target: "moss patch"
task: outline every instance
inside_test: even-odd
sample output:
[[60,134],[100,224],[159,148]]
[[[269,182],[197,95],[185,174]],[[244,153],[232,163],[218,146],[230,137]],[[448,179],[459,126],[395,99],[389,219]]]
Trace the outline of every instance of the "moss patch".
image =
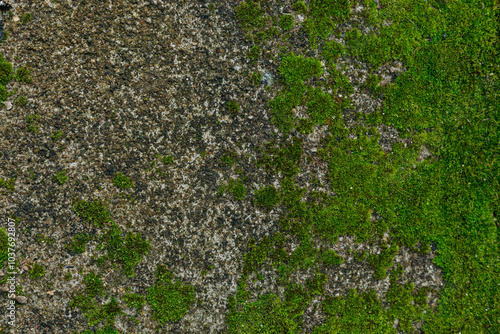
[[91,201],[78,200],[74,206],[74,210],[77,215],[85,219],[86,221],[91,222],[100,227],[112,222],[111,216],[109,211],[105,208],[104,204],[97,200]]
[[116,186],[121,189],[124,189],[133,187],[133,182],[129,180],[131,179],[120,172],[117,172],[114,176],[112,180],[115,185]]
[[158,280],[156,284],[148,289],[147,299],[153,311],[153,318],[161,324],[167,322],[180,320],[188,311],[191,305],[194,301],[194,289],[192,286],[183,284],[179,281],[172,283],[172,274],[166,271],[164,267],[159,267],[157,270],[157,274]]
[[131,277],[134,276],[134,269],[142,259],[144,255],[147,255],[150,249],[150,245],[148,240],[143,239],[140,233],[136,234],[131,232],[127,233],[123,239],[122,232],[118,225],[113,224],[107,232],[102,236],[102,241],[104,241],[104,248],[108,253],[99,259],[99,264],[104,264],[107,262],[115,263],[116,261],[122,265],[122,273],[127,276]]

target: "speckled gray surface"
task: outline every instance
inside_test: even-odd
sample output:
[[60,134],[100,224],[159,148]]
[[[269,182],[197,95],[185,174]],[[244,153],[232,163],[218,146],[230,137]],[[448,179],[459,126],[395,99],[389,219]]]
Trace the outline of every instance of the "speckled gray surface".
[[[103,273],[107,288],[120,302],[126,286],[143,295],[154,282],[154,270],[159,262],[174,270],[175,277],[195,286],[196,301],[181,321],[160,327],[162,333],[224,333],[227,296],[234,293],[249,239],[269,235],[278,230],[279,208],[267,213],[252,204],[252,192],[261,186],[275,182],[255,164],[255,146],[271,140],[277,131],[271,123],[266,104],[279,88],[276,62],[265,56],[257,65],[259,70],[273,75],[272,89],[266,91],[266,85],[254,86],[244,72],[253,72],[255,67],[246,56],[251,46],[246,40],[234,17],[235,1],[218,1],[212,15],[205,1],[114,1],[41,1],[20,0],[13,2],[13,15],[4,20],[9,37],[1,45],[3,55],[14,67],[29,66],[34,83],[26,86],[12,81],[8,88],[18,90],[18,94],[9,98],[11,102],[20,94],[27,96],[27,106],[0,109],[1,178],[17,176],[15,193],[1,196],[0,216],[14,214],[20,218],[18,252],[24,256],[18,281],[29,300],[17,308],[17,333],[70,333],[87,329],[86,319],[80,312],[69,308],[71,294],[81,288],[84,274],[99,269],[91,257],[102,254],[91,241],[85,253],[73,256],[63,247],[75,234],[84,231],[99,232],[98,228],[82,221],[72,210],[73,198],[105,201],[114,221],[124,230],[139,232],[151,241],[151,252],[136,268],[135,278],[126,278],[115,272]],[[346,294],[350,288],[373,289],[382,297],[390,281],[372,279],[373,270],[353,260],[346,250],[361,247],[377,252],[378,247],[356,244],[350,236],[346,236],[331,246],[346,259],[339,269],[328,271],[327,294]],[[430,262],[435,252],[425,256],[402,249],[394,263],[405,263],[405,277],[419,286],[441,287],[443,283],[439,268]],[[311,135],[303,136],[305,153],[314,157],[314,163],[301,162],[302,173],[297,178],[304,185],[308,185],[313,173],[320,179],[323,189],[328,191],[327,168],[314,154],[326,129],[317,127]],[[243,175],[249,176],[247,197],[237,202],[228,194],[217,196],[218,186],[239,175],[235,167],[220,166],[220,156],[229,151],[237,152]],[[346,60],[347,75],[357,91],[352,97],[358,110],[369,112],[380,102],[365,94],[356,86],[363,82],[366,71]],[[153,333],[158,324],[153,320],[147,303],[136,325],[124,316],[117,317],[116,328],[126,332]],[[275,283],[276,273],[265,273],[265,281],[249,285],[251,300],[264,291],[279,292]],[[304,316],[304,332],[310,332],[324,317],[315,307],[320,300],[318,296]],[[121,192],[112,184],[111,177],[117,170],[129,176],[136,186]],[[399,139],[395,130],[381,129],[383,134],[380,142],[384,150],[390,150],[391,143]],[[39,280],[33,280],[25,273],[35,263],[44,263],[47,273]],[[25,130],[26,116],[35,113],[41,117],[37,135]],[[296,53],[307,47],[307,35],[296,25]],[[52,176],[62,168],[68,171],[69,181],[62,186],[52,182]],[[242,108],[236,117],[225,111],[225,102],[236,99]],[[401,68],[397,63],[380,69],[390,81]],[[166,166],[156,158],[157,154],[174,156],[174,164]],[[54,244],[40,244],[35,240],[38,233],[53,238]],[[14,19],[32,12],[32,21],[25,26]],[[51,138],[52,132],[64,131],[64,137],[56,143]],[[357,122],[350,111],[344,115],[347,126]],[[293,278],[302,283],[310,273],[298,272]],[[8,298],[2,293],[0,311],[4,313]],[[134,196],[135,204],[120,196],[120,192]],[[62,278],[68,270],[74,275],[69,282]],[[200,275],[211,263],[214,267],[204,277]],[[266,50],[278,50],[278,46],[268,45]],[[126,314],[135,313],[124,305]],[[166,173],[161,177],[155,168]]]

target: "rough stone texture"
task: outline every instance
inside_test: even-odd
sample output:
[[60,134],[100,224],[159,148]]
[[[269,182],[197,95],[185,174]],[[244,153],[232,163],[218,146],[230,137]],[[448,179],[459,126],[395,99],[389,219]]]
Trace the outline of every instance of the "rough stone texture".
[[[262,211],[252,204],[252,193],[259,187],[276,181],[257,167],[255,147],[273,139],[277,131],[271,123],[267,103],[277,93],[277,62],[266,56],[258,62],[258,69],[274,77],[273,89],[252,85],[248,74],[256,69],[246,55],[251,47],[234,18],[235,1],[217,1],[212,15],[205,1],[137,0],[105,1],[75,0],[41,1],[20,0],[13,3],[13,16],[32,13],[32,21],[25,25],[9,16],[4,19],[8,37],[1,45],[3,55],[15,68],[28,65],[34,84],[26,85],[13,82],[6,88],[19,91],[9,101],[22,94],[29,100],[26,106],[0,109],[0,177],[17,177],[15,193],[0,196],[0,216],[14,214],[22,220],[18,227],[19,239],[17,244],[21,273],[17,279],[27,297],[27,303],[17,307],[17,333],[70,333],[87,329],[86,319],[80,312],[69,308],[72,293],[83,288],[84,274],[99,270],[92,257],[102,255],[93,240],[82,255],[71,255],[64,247],[75,234],[86,231],[96,234],[102,230],[82,221],[73,211],[73,199],[97,199],[105,202],[114,220],[125,231],[141,232],[151,243],[151,253],[135,268],[136,276],[128,279],[114,271],[102,272],[107,290],[120,301],[126,286],[143,295],[155,281],[154,272],[157,264],[166,264],[182,282],[195,285],[197,301],[181,321],[161,327],[164,333],[220,333],[224,331],[228,295],[235,293],[249,239],[270,235],[278,230],[279,208],[270,212]],[[376,253],[377,247],[355,244],[351,237],[346,236],[332,247],[346,258],[340,269],[328,271],[327,294],[346,294],[350,288],[375,289],[381,297],[388,289],[388,280],[375,281],[370,268],[351,259],[345,251],[354,247],[367,247]],[[406,264],[405,278],[420,286],[442,287],[441,271],[431,263],[432,254],[424,256],[402,249],[394,262]],[[303,137],[305,154],[313,157],[313,163],[301,162],[302,171],[298,178],[303,185],[308,185],[313,176],[319,179],[323,190],[329,192],[326,166],[314,154],[327,129],[317,127],[311,135]],[[153,319],[147,303],[138,325],[125,316],[117,318],[116,329],[136,333],[154,333],[157,324]],[[239,177],[237,166],[249,177],[246,197],[241,201],[234,201],[230,194],[217,196],[217,188],[232,178]],[[356,92],[352,97],[357,109],[370,113],[380,102],[365,94],[355,85]],[[276,273],[266,273],[264,283],[249,284],[252,298],[265,291],[279,292],[275,283]],[[316,299],[303,317],[307,333],[324,318],[315,307],[322,299]],[[129,176],[136,186],[120,192],[110,179],[117,170]],[[307,36],[299,23],[294,38],[295,52],[306,54]],[[354,84],[363,82],[367,69],[356,69],[351,60],[345,73]],[[220,156],[228,151],[236,151],[241,160],[233,168],[220,166]],[[381,144],[387,151],[398,138],[395,129],[383,129]],[[40,116],[40,130],[36,134],[26,131],[26,117],[34,113]],[[34,263],[43,263],[47,274],[39,280],[32,280],[27,273]],[[225,102],[235,99],[241,105],[240,113],[233,118],[225,109]],[[62,186],[52,181],[52,176],[62,168],[68,171],[69,181]],[[174,164],[166,166],[155,157],[173,155]],[[37,243],[38,234],[55,239],[55,244]],[[293,278],[302,283],[312,273],[299,271]],[[346,112],[345,121],[348,126],[354,124],[353,111]],[[55,143],[50,136],[60,129],[65,136]],[[6,312],[7,298],[3,293],[0,312]],[[278,54],[278,43],[266,47]],[[391,64],[379,71],[390,75]],[[68,281],[62,277],[69,270],[73,278]],[[119,193],[135,197],[134,204]],[[275,4],[277,14],[284,9]],[[155,168],[167,174],[160,177]],[[136,312],[125,307],[127,315]],[[209,270],[202,278],[201,270]],[[304,19],[298,15],[296,23]]]

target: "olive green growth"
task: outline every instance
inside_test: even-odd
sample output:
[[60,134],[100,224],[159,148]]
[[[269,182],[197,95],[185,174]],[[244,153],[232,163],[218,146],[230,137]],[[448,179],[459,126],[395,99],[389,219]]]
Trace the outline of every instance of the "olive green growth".
[[255,191],[255,204],[259,206],[263,207],[267,209],[271,209],[278,204],[280,200],[280,196],[277,190],[272,186],[265,186]]
[[323,46],[322,55],[325,59],[326,60],[328,65],[331,66],[335,66],[334,62],[339,58],[347,54],[347,50],[345,46],[343,44],[333,41],[326,41]]
[[133,308],[135,308],[137,312],[141,312],[142,309],[145,304],[145,298],[142,296],[138,294],[132,293],[128,294],[123,295],[123,301],[125,301],[128,307]]
[[324,285],[325,285],[327,281],[327,277],[326,274],[318,274],[314,277],[309,279],[307,279],[305,284],[308,289],[309,292],[314,295],[320,295],[324,293],[325,291]]
[[296,1],[298,2],[294,3],[293,8],[296,12],[301,13],[306,13],[307,11],[307,7],[304,1]]
[[104,329],[96,329],[95,332],[91,330],[88,330],[80,334],[121,334],[120,332],[116,330],[109,326]]
[[294,25],[294,20],[293,15],[283,15],[280,17],[279,26],[285,31],[287,31],[292,29]]
[[35,114],[31,114],[33,115],[28,115],[26,119],[26,127],[28,131],[35,133],[37,133],[39,129],[39,126],[36,121],[40,119],[40,116]]
[[8,62],[3,59],[3,56],[0,56],[0,84],[5,85],[12,79],[14,71],[13,70],[12,64]]
[[85,252],[86,243],[92,239],[92,236],[88,234],[82,233],[81,233],[74,236],[73,239],[66,247],[69,251],[77,253],[81,253]]
[[323,68],[320,61],[316,59],[312,58],[305,57],[301,55],[294,55],[293,52],[290,52],[282,58],[279,66],[278,71],[285,83],[292,84],[300,81],[304,81],[312,77],[316,77],[320,76],[323,72]]
[[259,71],[255,71],[252,75],[251,79],[254,85],[259,85],[259,84],[261,81],[263,76],[261,72]]
[[172,283],[172,274],[165,271],[163,266],[162,270],[157,268],[157,274],[158,280],[156,284],[148,289],[147,301],[151,306],[153,313],[153,318],[161,324],[168,322],[177,321],[183,318],[188,311],[191,305],[195,300],[194,287],[190,285],[185,285],[178,280],[174,283]]
[[251,59],[257,60],[260,56],[262,52],[262,49],[257,45],[253,45],[248,54],[248,57]]
[[42,234],[38,234],[37,237],[37,239],[38,243],[43,244],[53,245],[55,242],[55,240]]
[[264,154],[258,161],[259,166],[264,166],[269,171],[275,173],[281,172],[286,177],[290,177],[296,175],[300,170],[300,166],[299,166],[303,151],[302,150],[302,140],[298,138],[294,137],[292,141],[285,144],[281,147],[273,146],[273,142],[265,144],[262,150]]
[[31,22],[31,13],[28,13],[24,14],[21,18],[21,22],[23,25],[29,22],[30,20]]
[[74,207],[74,211],[75,211],[77,215],[85,219],[86,221],[94,223],[96,226],[101,227],[107,224],[112,222],[111,216],[109,211],[105,208],[104,204],[97,200],[91,201],[78,200]]
[[0,268],[4,268],[4,263],[8,258],[8,251],[9,245],[7,232],[6,232],[5,228],[0,228]]
[[105,242],[104,247],[108,253],[99,259],[99,263],[104,264],[107,260],[111,263],[120,263],[122,266],[122,270],[123,274],[129,277],[135,276],[134,269],[142,259],[144,255],[147,255],[150,249],[150,244],[148,240],[143,239],[140,233],[136,233],[128,232],[124,238],[122,238],[122,232],[118,225],[113,224],[110,228],[104,235],[101,240]]
[[332,267],[340,264],[343,263],[343,258],[336,253],[334,249],[328,249],[321,254],[323,263],[328,266]]
[[92,272],[85,276],[86,287],[84,292],[80,292],[74,297],[70,303],[70,307],[74,308],[76,307],[80,309],[88,319],[88,325],[93,326],[103,321],[106,321],[107,325],[113,325],[116,317],[117,316],[123,313],[122,309],[114,297],[111,297],[110,301],[99,307],[99,303],[93,298],[97,296],[103,296],[104,294],[102,281],[99,276],[93,272]]
[[174,160],[172,156],[170,155],[162,157],[162,162],[165,164],[172,164]]
[[245,196],[247,191],[245,186],[242,180],[241,179],[233,180],[235,179],[230,179],[229,181],[226,189],[231,193],[236,200],[242,200]]
[[57,131],[55,131],[51,136],[51,138],[55,141],[56,141],[61,138],[64,134],[65,133],[61,130]]
[[226,165],[233,166],[236,162],[238,157],[236,153],[232,151],[228,151],[227,153],[221,156],[221,163],[222,165]]
[[102,306],[101,308],[97,308],[88,313],[88,321],[89,326],[93,326],[105,320],[107,325],[113,325],[116,317],[117,316],[123,313],[123,311],[121,307],[114,297],[112,296],[110,301]]
[[21,67],[19,68],[18,68],[14,76],[16,79],[18,81],[22,83],[32,83],[33,80],[31,76],[30,77],[30,72],[28,68],[26,67]]
[[300,119],[296,128],[297,130],[298,131],[303,134],[309,134],[313,132],[315,123],[309,118],[305,119]]
[[392,265],[394,257],[397,253],[399,251],[399,247],[396,245],[387,246],[386,244],[381,244],[381,251],[379,255],[370,254],[368,257],[368,261],[375,271],[374,276],[375,279],[383,279],[387,277],[387,269]]
[[58,172],[52,177],[53,182],[57,182],[61,185],[63,185],[68,180],[68,176],[66,175],[67,171],[66,170],[62,170]]
[[371,74],[373,75],[369,75],[362,86],[363,88],[368,90],[373,94],[375,94],[379,93],[379,84],[382,78],[379,76],[375,74]]
[[44,266],[37,263],[35,263],[29,272],[30,276],[32,279],[36,279],[40,278],[45,275],[45,270]]
[[26,96],[22,96],[24,95],[20,96],[15,100],[15,104],[18,106],[22,106],[26,105],[27,101],[27,100]]
[[115,185],[116,186],[121,189],[124,189],[133,187],[133,182],[129,180],[131,179],[120,172],[117,172],[114,176],[112,180]]
[[311,0],[309,3],[309,11],[306,20],[304,21],[304,25],[308,31],[309,39],[309,44],[312,49],[317,47],[318,38],[327,39],[335,27],[335,24],[343,21],[350,17],[351,15],[350,9],[351,5],[349,0]]
[[234,114],[238,113],[240,108],[237,102],[235,101],[228,101],[226,104],[226,108],[230,113]]
[[11,178],[6,180],[2,178],[0,178],[0,188],[3,188],[8,190],[12,192],[15,190],[15,178]]
[[246,31],[250,31],[256,28],[261,27],[263,22],[262,17],[263,11],[261,8],[260,1],[250,0],[249,1],[243,2],[235,8],[236,16],[240,22],[241,27]]
[[85,278],[87,296],[94,297],[98,295],[103,295],[103,285],[102,281],[98,275],[95,272],[91,271]]
[[282,300],[274,294],[268,294],[262,296],[255,302],[246,304],[239,310],[234,310],[228,314],[227,318],[228,328],[228,333],[233,334],[262,333],[281,333],[298,334],[300,329],[298,325],[292,318],[293,314],[289,314],[288,303]]

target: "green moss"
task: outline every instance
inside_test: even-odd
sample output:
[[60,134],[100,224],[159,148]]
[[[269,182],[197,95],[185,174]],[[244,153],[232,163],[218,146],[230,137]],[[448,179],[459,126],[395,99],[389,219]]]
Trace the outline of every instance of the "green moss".
[[85,277],[86,288],[86,292],[89,297],[94,297],[98,295],[103,295],[103,284],[99,276],[92,271],[87,275]]
[[294,128],[294,122],[292,109],[302,104],[304,100],[305,86],[303,82],[300,82],[291,84],[289,90],[285,89],[281,91],[280,95],[269,101],[267,106],[271,108],[272,117],[271,121],[283,132],[288,133]]
[[80,333],[83,334],[120,334],[120,332],[116,330],[109,326],[104,329],[105,330],[100,329],[96,329],[95,331],[88,330],[84,332]]
[[70,303],[70,307],[73,308],[78,308],[84,313],[92,309],[96,306],[92,299],[92,298],[81,292],[81,293],[76,294],[72,299]]
[[172,284],[171,279],[171,275],[167,275],[163,272],[159,277],[164,277],[153,286],[148,289],[147,299],[152,308],[153,318],[161,324],[166,322],[177,321],[183,318],[188,311],[191,305],[195,300],[194,290],[193,286],[182,284],[179,280]]
[[294,25],[294,19],[293,15],[282,15],[280,18],[279,25],[283,30],[287,31],[292,29]]
[[259,206],[261,206],[268,209],[271,209],[279,203],[280,199],[280,197],[278,191],[272,186],[266,186],[255,191],[255,204]]
[[173,273],[172,272],[168,270],[166,266],[161,264],[157,266],[155,273],[156,277],[161,281],[171,281],[174,277]]
[[[340,332],[381,333],[412,332],[414,319],[424,319],[423,331],[434,333],[449,332],[494,333],[499,331],[497,285],[493,278],[498,270],[496,236],[499,183],[495,176],[499,174],[497,149],[498,99],[498,21],[493,6],[475,1],[432,4],[410,0],[395,3],[383,2],[378,10],[372,1],[364,2],[366,23],[375,25],[367,36],[355,27],[345,35],[348,54],[375,68],[392,60],[401,60],[408,71],[399,75],[393,84],[385,88],[367,83],[384,98],[384,106],[368,117],[370,126],[382,124],[395,126],[402,136],[414,140],[406,146],[394,144],[392,152],[386,153],[379,148],[377,131],[373,128],[356,127],[347,129],[340,118],[339,110],[348,106],[348,100],[338,94],[348,95],[353,86],[339,73],[332,70],[338,57],[345,55],[345,50],[339,45],[327,42],[322,47],[329,74],[323,87],[312,88],[303,82],[292,80],[272,103],[273,122],[283,131],[292,129],[296,125],[291,111],[295,106],[312,101],[307,110],[317,114],[315,121],[328,123],[330,134],[318,155],[328,165],[330,186],[336,195],[330,198],[302,202],[298,199],[300,191],[286,176],[288,198],[283,204],[286,218],[279,219],[285,232],[301,236],[301,245],[289,260],[292,265],[310,266],[314,259],[308,233],[333,241],[341,234],[355,234],[358,240],[376,240],[389,229],[392,247],[369,259],[379,277],[383,277],[392,262],[394,247],[436,244],[439,250],[435,262],[443,268],[447,283],[441,295],[440,311],[421,314],[422,303],[411,285],[398,286],[391,278],[390,309],[385,310],[372,292],[364,294],[351,293],[347,299],[339,298],[323,305],[329,316],[323,325],[316,328],[315,333]],[[335,28],[334,24],[348,18],[349,2],[309,1],[310,13],[305,23],[312,46],[318,42],[317,37],[327,38]],[[423,161],[416,161],[423,144],[435,155]],[[277,174],[279,170],[276,157],[270,156],[268,171]],[[285,279],[296,267],[282,265],[279,274]],[[333,102],[319,92],[318,88],[331,89]],[[384,218],[376,221],[370,220],[373,209]],[[245,296],[244,284],[238,284],[237,296]],[[264,263],[270,258],[268,253],[258,260]],[[336,108],[335,112],[324,113],[325,108]],[[393,22],[387,26],[380,25],[382,21]],[[393,327],[396,318],[400,323]],[[338,15],[328,15],[336,10]],[[330,4],[326,10],[321,6]]]
[[327,39],[334,28],[336,23],[339,23],[348,19],[351,15],[350,9],[351,5],[349,0],[311,0],[309,3],[309,12],[304,24],[308,31],[309,37],[309,44],[311,48],[316,48],[317,44],[317,39],[320,38]]
[[3,188],[8,190],[12,192],[15,190],[15,185],[16,179],[14,178],[7,179],[0,178],[0,188]]
[[312,58],[308,58],[301,55],[294,55],[293,52],[290,52],[282,58],[279,66],[278,71],[282,78],[285,83],[290,84],[295,83],[301,81],[305,81],[312,77],[318,77],[323,73],[323,69],[320,61],[316,59]]
[[262,73],[259,71],[257,71],[252,74],[252,79],[251,79],[254,85],[259,85],[260,81],[261,83],[262,77]]
[[298,1],[294,3],[293,8],[296,12],[301,13],[306,13],[307,11],[307,7],[304,2],[305,1]]
[[[265,41],[271,36],[265,31],[258,31],[260,32],[256,32],[254,37],[253,42],[255,42],[257,44],[263,43]],[[249,40],[252,41],[251,37]]]
[[82,313],[87,317],[89,326],[93,326],[103,321],[106,321],[107,325],[113,326],[116,316],[117,316],[123,313],[122,309],[114,297],[111,297],[110,301],[101,306],[101,305],[94,300],[94,297],[103,295],[103,285],[99,276],[93,272],[92,272],[85,276],[85,280],[86,286],[85,293],[81,292],[74,296],[70,303],[70,308],[79,308]]
[[299,164],[303,154],[302,147],[302,140],[298,138],[294,137],[291,142],[285,143],[282,148],[275,146],[273,142],[267,143],[262,150],[264,154],[261,158],[258,159],[258,164],[265,166],[268,171],[275,173],[282,172],[283,176],[288,177],[296,175],[300,170]]
[[62,170],[58,172],[52,177],[53,182],[57,182],[61,185],[63,185],[68,180],[68,176],[66,175],[67,171],[66,170]]
[[114,176],[112,180],[115,185],[116,186],[121,189],[131,188],[134,185],[132,181],[130,181],[130,178],[124,175],[120,172],[117,172]]
[[13,77],[14,72],[13,69],[12,64],[3,60],[1,57],[0,62],[0,82],[2,85],[6,85]]
[[300,327],[292,320],[291,315],[288,314],[285,302],[281,301],[280,298],[273,294],[266,294],[260,298],[255,302],[246,304],[242,310],[229,314],[227,318],[228,329],[228,333],[295,333],[299,333]]
[[386,244],[381,244],[381,251],[379,255],[370,254],[368,257],[368,261],[375,271],[374,276],[375,279],[383,279],[388,276],[386,271],[388,267],[392,266],[392,264],[394,257],[397,253],[399,251],[399,247],[396,245],[387,246]]
[[235,101],[228,101],[226,104],[226,108],[230,113],[234,115],[238,113],[240,108],[237,102]]
[[85,252],[86,243],[92,239],[91,235],[83,233],[81,233],[74,236],[72,242],[65,246],[70,251],[77,253],[81,253]]
[[41,119],[39,118],[41,117],[35,114],[31,114],[33,115],[28,115],[26,119],[26,127],[28,131],[35,133],[37,133],[39,129],[39,125],[37,124],[37,120]]
[[335,330],[340,333],[351,332],[353,328],[359,333],[392,333],[396,334],[397,332],[392,326],[391,319],[377,298],[374,290],[363,293],[359,293],[355,290],[350,290],[348,298],[327,296],[325,300],[322,304],[322,309],[328,316],[323,325],[314,327],[313,334],[323,334],[330,333]]
[[102,203],[97,200],[91,201],[78,200],[74,206],[74,210],[77,215],[85,219],[86,221],[94,223],[97,226],[101,227],[109,223],[113,222],[109,211],[105,207]]
[[172,156],[170,155],[162,157],[162,159],[161,159],[164,164],[169,164],[173,163],[174,160]]
[[61,138],[64,134],[65,133],[61,130],[59,131],[57,131],[52,134],[51,138],[55,141],[56,141]]
[[123,311],[121,307],[113,296],[112,296],[110,301],[99,308],[94,308],[90,310],[86,313],[88,320],[88,325],[93,326],[103,321],[105,321],[107,325],[114,325],[115,320],[116,316],[117,316],[123,313]]
[[145,300],[143,296],[133,293],[129,293],[131,294],[126,294],[123,296],[123,300],[127,303],[127,306],[131,308],[135,308],[138,313],[141,312],[142,309],[145,304]]
[[420,289],[417,293],[414,294],[414,300],[415,304],[425,309],[426,308],[428,308],[428,304],[427,306],[428,300],[428,294],[433,290],[429,287],[425,286],[421,288]]
[[117,224],[113,224],[107,232],[103,235],[102,239],[105,243],[104,249],[106,249],[107,253],[106,255],[102,257],[100,262],[108,261],[112,263],[120,263],[122,266],[122,273],[129,277],[134,277],[134,269],[142,259],[144,255],[147,255],[150,249],[150,245],[149,241],[143,239],[140,233],[136,234],[129,231],[123,239],[122,236],[122,232]]
[[248,246],[252,250],[244,255],[243,275],[248,275],[259,270],[265,261],[265,260],[269,259],[272,266],[277,266],[283,263],[287,259],[288,255],[284,248],[284,244],[287,239],[279,232],[270,237],[264,236],[257,244],[254,238],[250,239]]
[[302,327],[302,316],[305,310],[309,306],[312,296],[306,291],[302,285],[293,283],[287,285],[285,292],[285,297],[286,307],[288,312],[293,320],[297,322],[298,326]]
[[325,59],[327,61],[328,65],[333,67],[334,66],[334,62],[339,58],[343,56],[347,53],[347,49],[346,48],[343,44],[335,42],[336,41],[326,41],[323,46],[322,51],[322,55]]
[[262,16],[263,12],[261,8],[260,1],[251,0],[240,3],[235,9],[236,16],[240,22],[241,27],[245,30],[249,31],[262,26],[263,22]]
[[313,132],[315,123],[309,118],[307,119],[300,119],[297,127],[296,127],[299,132],[303,134],[309,134]]
[[305,284],[311,294],[316,295],[320,295],[324,293],[325,291],[324,285],[325,285],[327,281],[327,277],[326,274],[318,274],[314,277],[309,279],[307,279]]
[[43,244],[53,245],[55,242],[55,240],[42,234],[38,234],[37,237],[37,239],[38,243]]
[[6,262],[8,258],[8,254],[9,242],[7,233],[5,229],[6,228],[0,228],[0,269],[4,267],[5,260]]
[[32,267],[29,272],[30,276],[32,279],[36,279],[40,278],[45,275],[45,270],[44,266],[37,263],[35,263]]
[[262,52],[262,49],[257,45],[253,45],[248,54],[248,57],[251,59],[257,60],[260,56]]
[[222,165],[226,165],[233,166],[236,162],[238,158],[238,156],[235,152],[231,151],[229,151],[225,154],[221,156],[221,161]]
[[31,13],[28,13],[24,14],[21,18],[21,22],[23,25],[29,22],[30,20],[31,22]]
[[334,249],[329,249],[325,251],[321,254],[321,255],[323,263],[328,266],[334,266],[339,265],[343,262],[343,258],[336,253]]
[[236,200],[241,200],[245,197],[246,193],[246,188],[241,179],[236,179],[238,180],[231,179],[229,182],[227,189],[230,193],[231,192]]
[[0,102],[6,101],[7,99],[11,94],[11,92],[8,92],[4,85],[1,85],[0,83]]
[[30,77],[30,72],[28,68],[26,67],[21,67],[19,68],[18,68],[14,76],[15,79],[20,82],[25,83],[32,83],[33,80],[31,76]]

